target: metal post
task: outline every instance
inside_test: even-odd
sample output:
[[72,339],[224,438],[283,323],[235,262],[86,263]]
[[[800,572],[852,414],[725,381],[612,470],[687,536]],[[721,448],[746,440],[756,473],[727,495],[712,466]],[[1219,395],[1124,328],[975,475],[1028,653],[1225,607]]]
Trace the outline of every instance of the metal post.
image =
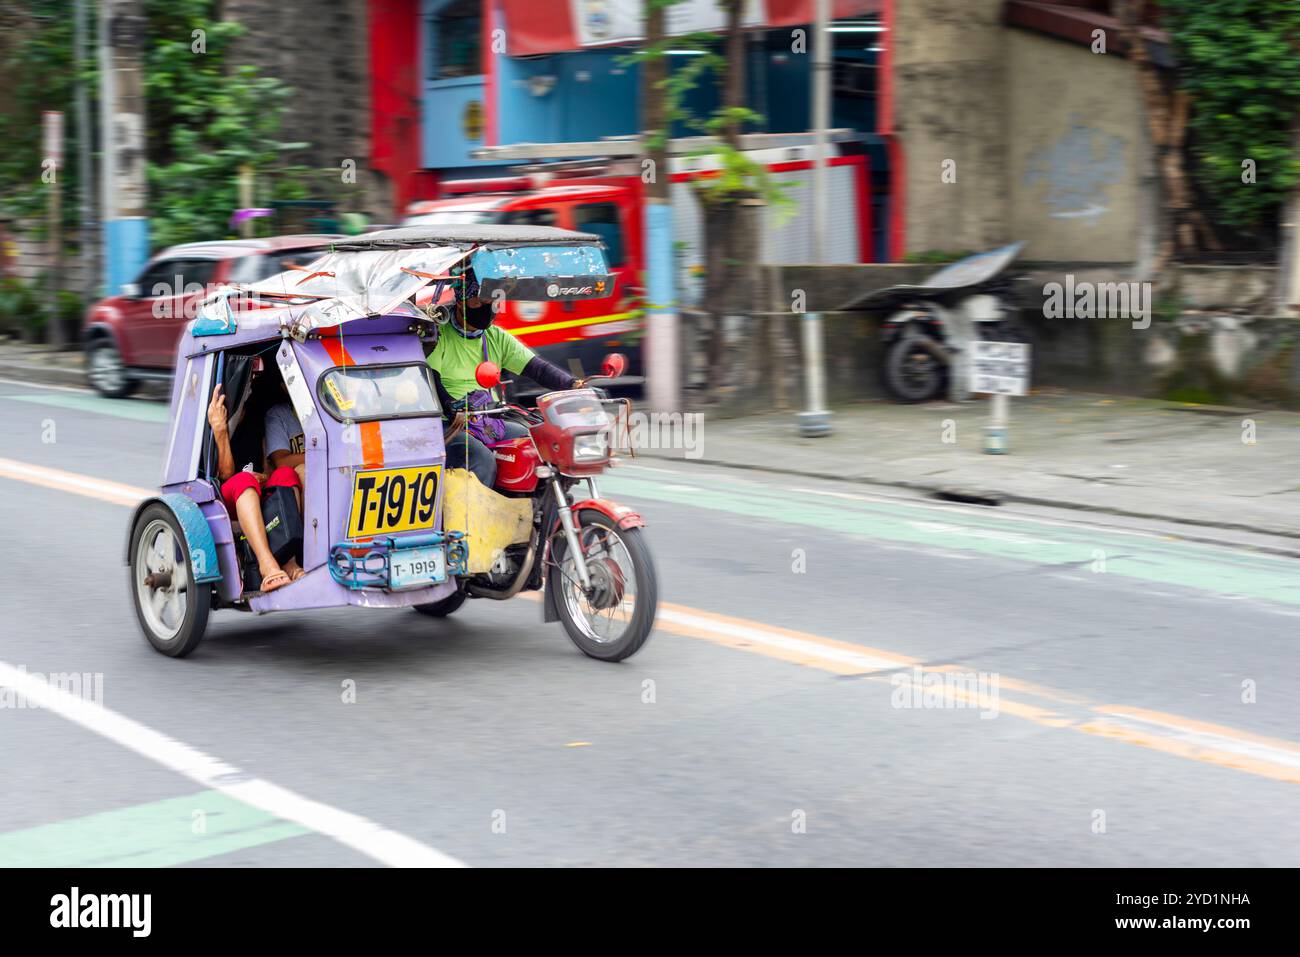
[[92,140],[86,84],[81,77],[86,55],[86,0],[74,0],[74,67],[76,74],[75,110],[77,127],[80,228],[79,247],[81,266],[81,290],[87,299],[92,298],[97,282],[97,261],[93,201]]
[[[241,164],[238,171],[238,205],[241,210],[250,210],[254,204],[254,178],[253,167],[248,164]],[[241,238],[253,238],[253,219],[247,216],[240,222],[239,229]]]
[[[641,64],[641,120],[644,164],[642,168],[645,260],[646,272],[644,287],[646,329],[643,356],[649,405],[656,411],[675,412],[680,408],[679,321],[675,301],[671,193],[665,97],[661,84],[667,77],[666,57],[661,53]],[[664,40],[666,26],[666,9],[664,5],[645,2],[645,45],[651,48]]]
[[[812,101],[815,152],[812,183],[813,205],[812,228],[813,263],[824,263],[824,237],[826,225],[826,175],[827,129],[830,124],[830,86],[832,70],[829,32],[830,0],[816,0],[813,42]],[[807,409],[796,416],[800,434],[809,438],[831,434],[831,413],[826,409],[822,317],[819,312],[809,312],[802,319],[802,341],[804,356]]]
[[58,293],[62,287],[62,180],[64,148],[63,113],[55,111],[44,111],[43,116],[43,131],[45,162],[50,164],[47,197],[47,291],[52,306],[46,340],[56,349],[61,349],[66,343],[63,321],[58,306]]
[[124,283],[134,280],[149,256],[148,222],[145,215],[146,183],[143,71],[141,56],[144,26],[141,0],[101,0],[99,30],[100,54],[102,173],[102,212],[105,280],[109,294],[115,293]]
[[1008,396],[1004,393],[995,393],[991,396],[990,409],[990,422],[985,428],[984,451],[989,454],[1005,454],[1007,450],[1007,427],[1009,407]]

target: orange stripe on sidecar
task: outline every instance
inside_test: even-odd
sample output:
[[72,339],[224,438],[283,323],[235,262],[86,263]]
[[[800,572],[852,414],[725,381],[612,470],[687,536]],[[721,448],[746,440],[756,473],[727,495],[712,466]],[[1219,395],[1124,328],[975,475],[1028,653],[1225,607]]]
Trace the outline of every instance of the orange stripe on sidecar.
[[[362,464],[365,469],[381,468],[385,463],[380,421],[363,422],[358,425],[362,450]],[[335,329],[333,335],[328,335],[326,331],[322,331],[320,341],[335,365],[347,367],[355,364]]]

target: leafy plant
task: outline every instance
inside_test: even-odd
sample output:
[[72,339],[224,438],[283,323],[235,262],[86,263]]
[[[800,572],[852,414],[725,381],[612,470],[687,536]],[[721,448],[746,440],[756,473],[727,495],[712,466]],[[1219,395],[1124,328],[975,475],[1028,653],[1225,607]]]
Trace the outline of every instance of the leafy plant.
[[[12,332],[29,325],[29,317],[41,312],[40,298],[37,292],[31,285],[16,277],[7,277],[0,280],[0,329]],[[43,318],[37,324],[43,326]]]
[[0,323],[11,331],[26,330],[35,333],[43,329],[47,321],[46,300],[42,293],[42,276],[30,282],[14,277],[8,277],[0,281]]
[[957,261],[973,254],[968,251],[925,250],[907,253],[903,259],[903,263],[914,264],[944,264]]
[[[278,142],[280,120],[293,91],[276,79],[259,76],[255,68],[230,64],[232,43],[246,31],[239,23],[216,20],[213,0],[147,0],[150,39],[145,59],[145,88],[149,106],[149,182],[152,238],[156,247],[198,239],[214,239],[230,235],[229,219],[239,203],[238,179],[241,167],[274,171],[266,180],[273,186],[258,201],[304,198],[305,192],[292,174],[303,168],[274,169],[284,151],[304,148],[307,144]],[[195,31],[201,31],[206,52],[195,52]]]
[[[66,198],[77,195],[80,188],[76,158],[85,147],[77,138],[76,124],[71,122],[75,73],[73,59],[73,22],[66,0],[27,0],[0,4],[0,62],[4,63],[7,109],[0,117],[0,140],[5,146],[0,152],[0,214],[16,219],[34,218],[45,210],[51,184],[43,182],[43,110],[65,111],[64,163],[57,175],[65,196],[62,209],[65,229],[73,227],[79,215],[75,204]],[[88,76],[94,77],[93,68],[88,68]]]
[[[293,91],[276,79],[260,76],[254,68],[232,63],[232,44],[246,29],[236,22],[219,20],[217,0],[145,0],[144,76],[148,201],[153,246],[230,236],[229,220],[239,202],[238,178],[241,167],[250,166],[259,176],[261,206],[278,199],[300,199],[308,194],[303,167],[283,163],[284,151],[306,148],[307,144],[279,142],[280,119]],[[41,181],[41,111],[62,110],[68,117],[63,171],[65,229],[71,229],[78,219],[76,164],[71,158],[94,146],[77,141],[74,116],[73,22],[66,0],[9,0],[0,4],[0,50],[9,84],[10,109],[0,120],[0,212],[21,220],[44,210],[48,186]],[[83,73],[92,97],[97,80],[92,48]],[[93,45],[95,12],[92,4],[88,19]]]
[[[718,157],[721,167],[716,175],[704,176],[695,182],[695,189],[706,204],[717,205],[752,196],[759,197],[776,210],[778,222],[793,215],[797,205],[787,192],[792,184],[776,182],[763,165],[755,162],[725,139],[726,132],[763,124],[764,116],[746,107],[738,106],[717,108],[706,118],[697,117],[686,105],[687,96],[708,77],[724,78],[728,67],[727,59],[717,50],[723,38],[708,32],[697,32],[652,43],[617,59],[622,65],[643,64],[648,60],[667,57],[669,50],[685,50],[693,53],[683,65],[669,71],[659,86],[664,96],[665,128],[646,135],[649,149],[662,148],[673,125],[679,124],[696,133],[715,137],[715,144],[695,150],[689,155]],[[649,6],[669,8],[681,0],[648,0]]]
[[[1293,0],[1160,0],[1164,26],[1170,31],[1179,64],[1179,85],[1190,94],[1191,112],[1189,120],[1196,175],[1224,223],[1242,230],[1265,225],[1300,179],[1300,158],[1296,155],[1293,129],[1300,111],[1300,5]],[[1254,162],[1257,182],[1243,183],[1243,162],[1247,159]]]

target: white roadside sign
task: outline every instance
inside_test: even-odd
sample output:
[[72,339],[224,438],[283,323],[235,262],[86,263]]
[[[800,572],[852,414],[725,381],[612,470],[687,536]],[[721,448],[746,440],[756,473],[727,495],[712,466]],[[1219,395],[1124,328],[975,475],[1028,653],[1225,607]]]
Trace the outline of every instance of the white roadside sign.
[[976,393],[1024,396],[1027,392],[1030,375],[1031,347],[1025,343],[976,340],[972,344],[970,392]]

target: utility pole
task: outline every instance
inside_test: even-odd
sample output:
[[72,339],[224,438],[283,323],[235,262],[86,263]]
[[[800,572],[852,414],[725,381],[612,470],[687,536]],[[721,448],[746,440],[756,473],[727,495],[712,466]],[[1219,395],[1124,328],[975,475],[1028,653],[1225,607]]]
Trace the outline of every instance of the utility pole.
[[666,32],[665,0],[643,0],[645,48],[653,53],[641,62],[641,103],[643,155],[642,172],[645,260],[647,265],[645,281],[646,338],[644,351],[647,392],[651,408],[660,411],[677,411],[680,407],[679,334],[674,285],[674,256],[668,142],[671,133],[665,113],[662,84],[667,77],[667,56],[656,45],[662,45]]
[[92,141],[86,85],[81,74],[85,65],[87,34],[85,0],[74,0],[74,29],[75,109],[77,129],[80,225],[81,290],[87,299],[92,298],[97,281],[97,261],[93,206]]
[[134,280],[149,256],[148,221],[146,215],[146,166],[142,51],[145,22],[141,0],[100,0],[99,42],[100,56],[102,167],[101,182],[105,280],[108,294],[115,294],[123,284]]
[[[815,152],[812,182],[813,205],[812,226],[813,263],[820,266],[824,261],[824,237],[826,225],[826,175],[827,129],[830,124],[830,87],[832,68],[829,47],[829,27],[830,0],[815,0],[815,21],[813,41],[812,102]],[[825,436],[832,432],[831,413],[826,409],[822,317],[818,311],[805,314],[801,323],[807,409],[796,416],[800,434],[807,437]]]
[[48,188],[47,195],[47,291],[53,308],[47,331],[48,343],[58,350],[65,345],[66,337],[58,307],[58,293],[62,285],[62,184],[60,176],[64,163],[63,125],[64,113],[46,110],[43,114],[43,143],[46,168],[44,174]]

